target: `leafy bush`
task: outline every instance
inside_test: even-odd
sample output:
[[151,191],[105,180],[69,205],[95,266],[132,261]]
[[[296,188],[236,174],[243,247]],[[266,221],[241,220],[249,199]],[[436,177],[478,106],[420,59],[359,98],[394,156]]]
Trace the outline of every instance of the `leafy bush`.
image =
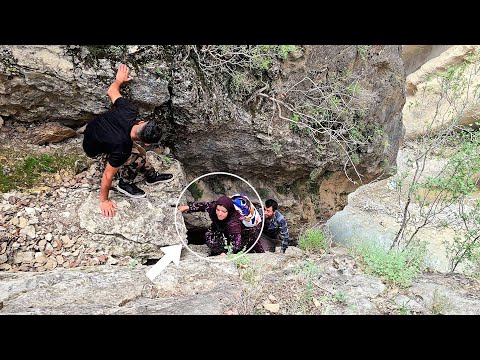
[[311,251],[313,252],[321,250],[327,250],[329,247],[329,242],[327,238],[322,230],[318,228],[308,229],[305,233],[301,235],[299,239],[298,244],[301,249],[305,251]]
[[416,276],[423,268],[426,251],[425,246],[420,244],[412,245],[408,248],[403,250],[394,249],[388,250],[377,244],[366,242],[358,246],[354,251],[361,259],[367,271],[372,273],[384,279],[393,284],[404,287],[408,287]]

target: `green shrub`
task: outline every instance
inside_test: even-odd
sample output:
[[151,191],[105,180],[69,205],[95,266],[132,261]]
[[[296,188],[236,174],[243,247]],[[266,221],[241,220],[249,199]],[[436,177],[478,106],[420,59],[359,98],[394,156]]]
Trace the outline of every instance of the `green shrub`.
[[329,242],[323,231],[318,228],[310,229],[306,230],[306,232],[301,235],[299,239],[298,244],[301,249],[305,251],[311,251],[313,252],[321,250],[327,250],[329,247]]
[[191,194],[194,198],[195,201],[197,201],[202,198],[203,194],[203,190],[201,189],[197,183],[192,183],[187,189]]
[[412,281],[423,268],[426,251],[425,246],[420,244],[412,245],[409,248],[402,251],[397,249],[388,250],[377,244],[366,242],[358,246],[354,251],[361,259],[367,271],[372,273],[384,279],[390,283],[404,287],[409,287]]

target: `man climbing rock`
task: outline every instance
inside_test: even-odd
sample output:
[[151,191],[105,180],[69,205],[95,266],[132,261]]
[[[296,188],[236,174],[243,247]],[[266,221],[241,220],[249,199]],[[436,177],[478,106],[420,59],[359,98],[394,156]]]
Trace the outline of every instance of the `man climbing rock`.
[[173,180],[173,174],[160,174],[148,163],[145,150],[140,144],[148,145],[159,142],[162,134],[160,127],[153,121],[137,121],[138,111],[137,107],[124,98],[120,92],[121,85],[133,79],[129,75],[129,68],[124,64],[120,64],[117,71],[116,79],[109,87],[108,94],[113,104],[113,109],[109,111],[99,115],[86,126],[83,143],[83,149],[89,157],[95,157],[100,155],[106,166],[101,180],[100,201],[101,212],[104,217],[113,217],[116,213],[116,203],[109,199],[109,192],[114,176],[118,178],[117,190],[127,196],[134,198],[141,198],[146,196],[145,192],[136,186],[133,181],[139,172],[145,173],[145,182],[150,185]]

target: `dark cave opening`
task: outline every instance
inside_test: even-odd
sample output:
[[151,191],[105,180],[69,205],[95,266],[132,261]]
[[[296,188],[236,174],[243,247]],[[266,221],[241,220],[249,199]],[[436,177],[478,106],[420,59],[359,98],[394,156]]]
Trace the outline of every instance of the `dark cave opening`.
[[202,245],[206,244],[205,239],[205,234],[207,230],[206,228],[197,228],[193,229],[188,229],[187,232],[187,238],[188,244],[197,245]]

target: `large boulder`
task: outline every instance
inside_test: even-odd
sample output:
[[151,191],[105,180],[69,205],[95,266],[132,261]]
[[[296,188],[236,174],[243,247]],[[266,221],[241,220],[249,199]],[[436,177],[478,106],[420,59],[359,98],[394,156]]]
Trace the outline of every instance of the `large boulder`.
[[[480,119],[480,106],[477,89],[480,82],[480,76],[478,54],[480,46],[476,45],[458,45],[449,48],[436,57],[423,64],[419,69],[408,76],[406,83],[406,100],[403,112],[403,118],[406,131],[405,138],[412,139],[434,132],[454,124],[472,124]],[[464,66],[463,75],[447,73],[451,69]],[[458,81],[461,77],[462,81]]]
[[451,47],[451,45],[402,45],[402,59],[404,63],[405,68],[405,72],[407,76],[412,73],[416,71],[424,64],[428,61],[438,56],[447,49]]
[[119,235],[127,241],[136,244],[140,248],[142,244],[157,245],[158,258],[161,253],[159,247],[182,243],[186,243],[186,228],[181,214],[177,213],[177,225],[175,226],[176,203],[185,185],[185,176],[178,161],[174,161],[167,166],[162,162],[158,155],[150,151],[147,154],[150,162],[157,171],[174,173],[174,181],[150,186],[145,185],[147,197],[139,199],[130,199],[112,190],[110,196],[117,204],[117,215],[112,218],[103,218],[99,208],[99,191],[91,192],[78,210],[81,227],[96,235]]

